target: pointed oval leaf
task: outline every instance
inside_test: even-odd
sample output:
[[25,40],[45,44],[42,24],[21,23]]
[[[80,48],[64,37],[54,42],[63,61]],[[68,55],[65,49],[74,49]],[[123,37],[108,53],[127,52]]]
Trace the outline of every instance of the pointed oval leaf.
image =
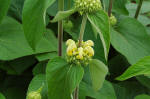
[[106,65],[100,61],[96,59],[92,59],[94,60],[91,60],[89,65],[90,69],[90,73],[93,87],[93,89],[97,91],[98,90],[102,87],[103,83],[108,72],[108,69]]
[[68,86],[69,84],[70,86],[70,93],[72,93],[75,89],[78,85],[79,86],[80,83],[83,77],[84,73],[84,69],[80,66],[72,65],[67,75],[67,78],[69,82]]
[[120,25],[119,23],[117,28],[116,26],[116,30],[111,29],[111,43],[115,49],[125,56],[129,62],[129,63],[134,64],[140,59],[146,56],[149,56],[150,54],[150,37],[147,33],[144,26],[135,19],[131,18],[126,18],[122,20],[121,19]]
[[77,11],[77,9],[73,8],[73,9],[66,11],[59,11],[56,15],[52,21],[51,19],[51,22],[55,22],[59,21],[68,17]]
[[74,90],[76,86],[78,86],[81,80],[82,80],[83,75],[84,71],[83,73],[83,69],[80,65],[79,67],[77,66],[71,66],[66,62],[67,61],[59,57],[58,57],[56,58],[55,58],[49,61],[48,65],[47,63],[46,74],[46,78],[48,86],[48,95],[49,99],[71,99],[71,95]]
[[28,44],[24,36],[23,31],[21,24],[20,24],[16,21],[13,19],[9,17],[5,17],[3,21],[0,25],[0,60],[10,60],[21,57],[29,55],[32,55],[33,54],[33,50],[32,49]]
[[49,6],[55,1],[53,0],[25,0],[23,11],[23,26],[25,35],[27,40],[31,47],[35,50],[37,44],[40,40],[42,38],[42,34],[43,35],[46,28],[45,27],[45,17],[46,13],[45,15],[46,10],[48,7]]
[[150,56],[146,56],[148,57],[145,57],[140,60],[135,64],[129,67],[120,77],[116,78],[118,80],[122,81],[135,76],[142,75],[146,75],[150,74]]

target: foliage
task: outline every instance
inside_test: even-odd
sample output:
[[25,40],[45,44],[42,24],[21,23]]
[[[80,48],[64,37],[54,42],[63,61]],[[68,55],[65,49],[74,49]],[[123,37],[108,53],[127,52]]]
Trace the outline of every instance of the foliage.
[[[76,96],[80,99],[150,99],[150,20],[150,0],[113,0],[110,4],[111,0],[85,0],[0,0],[0,99],[34,99],[36,96],[36,99],[77,99]],[[59,53],[62,52],[62,56],[58,56]],[[141,9],[139,5],[142,1]],[[63,37],[61,36],[61,32],[63,32]],[[136,19],[135,15],[139,15]],[[138,6],[139,8],[139,14],[138,11]]]

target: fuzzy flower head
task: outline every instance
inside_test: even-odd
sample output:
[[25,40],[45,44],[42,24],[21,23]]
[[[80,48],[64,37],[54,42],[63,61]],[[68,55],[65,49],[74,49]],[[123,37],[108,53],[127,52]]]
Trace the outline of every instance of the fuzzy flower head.
[[100,0],[74,0],[75,2],[75,7],[80,11],[78,12],[82,15],[84,13],[92,13],[97,11],[101,9],[102,9],[101,3]]
[[89,40],[85,42],[83,42],[83,40],[81,45],[83,45],[79,47],[78,44],[78,42],[74,43],[76,42],[70,39],[68,41],[67,39],[66,46],[67,44],[67,49],[66,54],[67,52],[66,56],[67,54],[67,61],[70,63],[78,64],[82,64],[87,65],[94,55],[94,49],[91,47],[94,46],[94,44],[92,40]]

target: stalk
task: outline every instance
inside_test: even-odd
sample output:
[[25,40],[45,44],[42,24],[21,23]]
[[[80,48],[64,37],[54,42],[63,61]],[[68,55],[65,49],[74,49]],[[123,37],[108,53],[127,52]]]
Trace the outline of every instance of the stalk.
[[73,99],[78,99],[79,87],[76,87],[74,94],[74,95]]
[[[77,46],[81,47],[83,38],[86,25],[87,19],[87,15],[85,14],[84,13],[81,26],[80,30],[79,41],[79,45]],[[79,87],[80,86],[77,86],[74,92],[74,94],[73,99],[78,99]]]
[[80,31],[79,40],[79,48],[81,46],[84,34],[86,23],[87,19],[87,15],[85,14],[84,13],[83,17]]
[[[71,0],[68,0],[68,6],[67,4],[68,11],[71,7]],[[67,21],[69,21],[69,17],[68,16]]]
[[108,13],[109,18],[110,17],[112,12],[113,0],[109,0],[109,4]]
[[137,8],[134,18],[137,19],[139,15],[139,13],[141,9],[143,1],[144,0],[140,0],[140,1]]
[[[62,49],[63,35],[63,20],[62,20],[58,22],[58,56],[62,56]],[[58,9],[59,11],[63,11],[64,9],[64,0],[58,0]]]

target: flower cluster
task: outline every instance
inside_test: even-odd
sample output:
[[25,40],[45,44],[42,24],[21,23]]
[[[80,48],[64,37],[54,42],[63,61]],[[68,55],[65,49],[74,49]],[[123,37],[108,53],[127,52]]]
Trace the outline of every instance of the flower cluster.
[[108,19],[110,19],[110,23],[112,26],[116,24],[117,22],[117,20],[115,16],[111,14],[110,18]]
[[100,0],[75,0],[75,8],[79,9],[79,13],[82,15],[84,13],[92,13],[97,11],[101,9],[102,9],[102,8]]
[[89,40],[85,42],[82,41],[82,43],[80,47],[77,45],[79,45],[78,41],[77,43],[71,39],[69,39],[69,41],[68,39],[66,43],[67,47],[67,61],[70,63],[79,64],[88,65],[88,64],[91,59],[93,55],[94,57],[94,51],[92,47],[93,45],[94,47],[94,44],[92,40]]

